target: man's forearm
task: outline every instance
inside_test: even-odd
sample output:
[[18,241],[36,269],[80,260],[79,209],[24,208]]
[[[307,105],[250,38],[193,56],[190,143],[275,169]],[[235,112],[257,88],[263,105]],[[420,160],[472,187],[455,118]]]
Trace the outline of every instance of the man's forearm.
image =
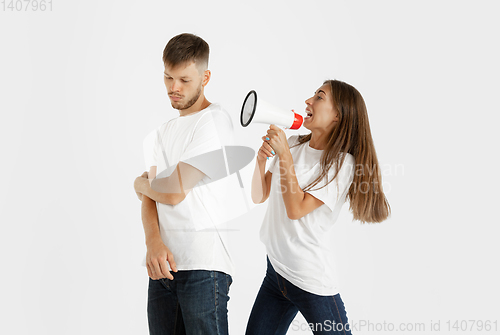
[[180,194],[172,193],[162,193],[154,191],[149,185],[149,181],[148,184],[143,188],[144,192],[142,194],[147,196],[148,197],[152,200],[163,204],[174,205],[178,204],[179,202]]
[[161,237],[159,228],[157,210],[155,201],[143,194],[142,198],[141,213],[142,220],[145,234],[145,240],[146,244],[150,243],[159,239],[161,240]]
[[135,190],[144,195],[155,202],[158,202],[163,204],[176,205],[185,198],[185,195],[181,193],[161,193],[156,191],[152,189],[147,178],[140,178],[135,182],[138,183]]

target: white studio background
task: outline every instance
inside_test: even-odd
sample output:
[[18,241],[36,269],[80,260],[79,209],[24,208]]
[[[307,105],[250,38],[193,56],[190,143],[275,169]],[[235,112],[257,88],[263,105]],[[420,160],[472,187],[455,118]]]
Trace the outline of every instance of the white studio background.
[[[258,149],[268,126],[255,124],[243,129],[239,124],[239,113],[245,93],[254,88],[270,103],[303,112],[306,100],[328,78],[343,80],[357,87],[367,102],[371,128],[383,174],[384,185],[392,210],[391,219],[377,225],[354,223],[346,204],[335,227],[339,286],[351,323],[358,326],[357,334],[386,334],[381,324],[425,325],[419,333],[471,333],[448,330],[447,320],[497,321],[497,335],[500,311],[498,257],[498,154],[495,148],[498,144],[499,41],[498,1],[249,1],[84,1],[52,0],[52,11],[0,9],[0,142],[2,147],[0,221],[2,334],[147,334],[147,270],[140,265],[145,252],[144,236],[140,219],[140,205],[133,190],[133,179],[144,171],[142,141],[149,131],[177,115],[170,105],[163,82],[162,50],[170,38],[185,31],[197,34],[210,43],[212,79],[205,92],[211,102],[220,102],[233,117],[239,144]],[[230,333],[243,335],[248,315],[265,272],[265,251],[257,235],[268,203],[256,206],[233,222],[232,245],[237,271],[230,293]],[[298,316],[288,334],[305,334],[302,317]],[[249,183],[255,162],[240,172]],[[440,332],[430,327],[440,321]]]

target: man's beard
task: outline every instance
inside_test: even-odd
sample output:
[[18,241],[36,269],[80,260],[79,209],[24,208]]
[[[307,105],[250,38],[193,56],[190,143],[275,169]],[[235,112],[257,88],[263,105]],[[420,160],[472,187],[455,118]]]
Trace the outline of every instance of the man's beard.
[[175,109],[180,110],[184,110],[189,108],[194,105],[199,98],[201,94],[202,89],[202,85],[201,84],[197,92],[194,97],[187,102],[183,105],[178,106],[176,107],[172,102],[172,107]]

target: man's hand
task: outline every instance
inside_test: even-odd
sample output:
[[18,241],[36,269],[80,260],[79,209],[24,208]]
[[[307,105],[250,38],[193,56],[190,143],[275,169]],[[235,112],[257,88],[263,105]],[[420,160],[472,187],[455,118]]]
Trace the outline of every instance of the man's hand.
[[140,189],[142,181],[143,182],[145,181],[142,179],[148,179],[148,173],[146,170],[141,176],[136,178],[134,182],[134,188],[138,199],[142,201],[142,193],[138,191]]
[[170,273],[168,265],[169,263],[172,271],[177,272],[177,268],[174,259],[173,255],[169,249],[165,245],[161,239],[157,239],[147,244],[147,248],[146,263],[149,277],[154,280],[158,280],[162,278],[166,278],[172,280],[174,279],[173,275]]

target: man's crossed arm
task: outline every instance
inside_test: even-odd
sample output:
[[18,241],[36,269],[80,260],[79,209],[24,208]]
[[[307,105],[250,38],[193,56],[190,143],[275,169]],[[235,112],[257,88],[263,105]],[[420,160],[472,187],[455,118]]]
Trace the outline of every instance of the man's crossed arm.
[[155,190],[152,189],[150,185],[156,175],[156,166],[151,167],[149,174],[145,173],[141,176],[136,178],[134,184],[134,188],[137,194],[145,195],[149,198],[157,202],[165,204],[175,205],[183,201],[192,188],[206,175],[196,168],[184,162],[179,162],[176,167],[176,168],[169,177],[155,180]]
[[157,180],[158,184],[158,189],[165,192],[158,192],[151,189],[150,182],[153,181],[156,175],[156,166],[152,166],[149,173],[145,172],[142,176],[136,178],[134,185],[135,190],[141,201],[142,199],[141,213],[145,234],[147,250],[146,263],[149,277],[155,280],[163,278],[173,279],[173,275],[170,273],[168,263],[173,272],[177,272],[177,267],[172,253],[166,245],[162,241],[159,229],[158,220],[157,209],[155,201],[166,204],[175,205],[184,200],[189,191],[206,175],[199,170],[186,163],[180,162],[177,166],[175,171],[168,177]]

